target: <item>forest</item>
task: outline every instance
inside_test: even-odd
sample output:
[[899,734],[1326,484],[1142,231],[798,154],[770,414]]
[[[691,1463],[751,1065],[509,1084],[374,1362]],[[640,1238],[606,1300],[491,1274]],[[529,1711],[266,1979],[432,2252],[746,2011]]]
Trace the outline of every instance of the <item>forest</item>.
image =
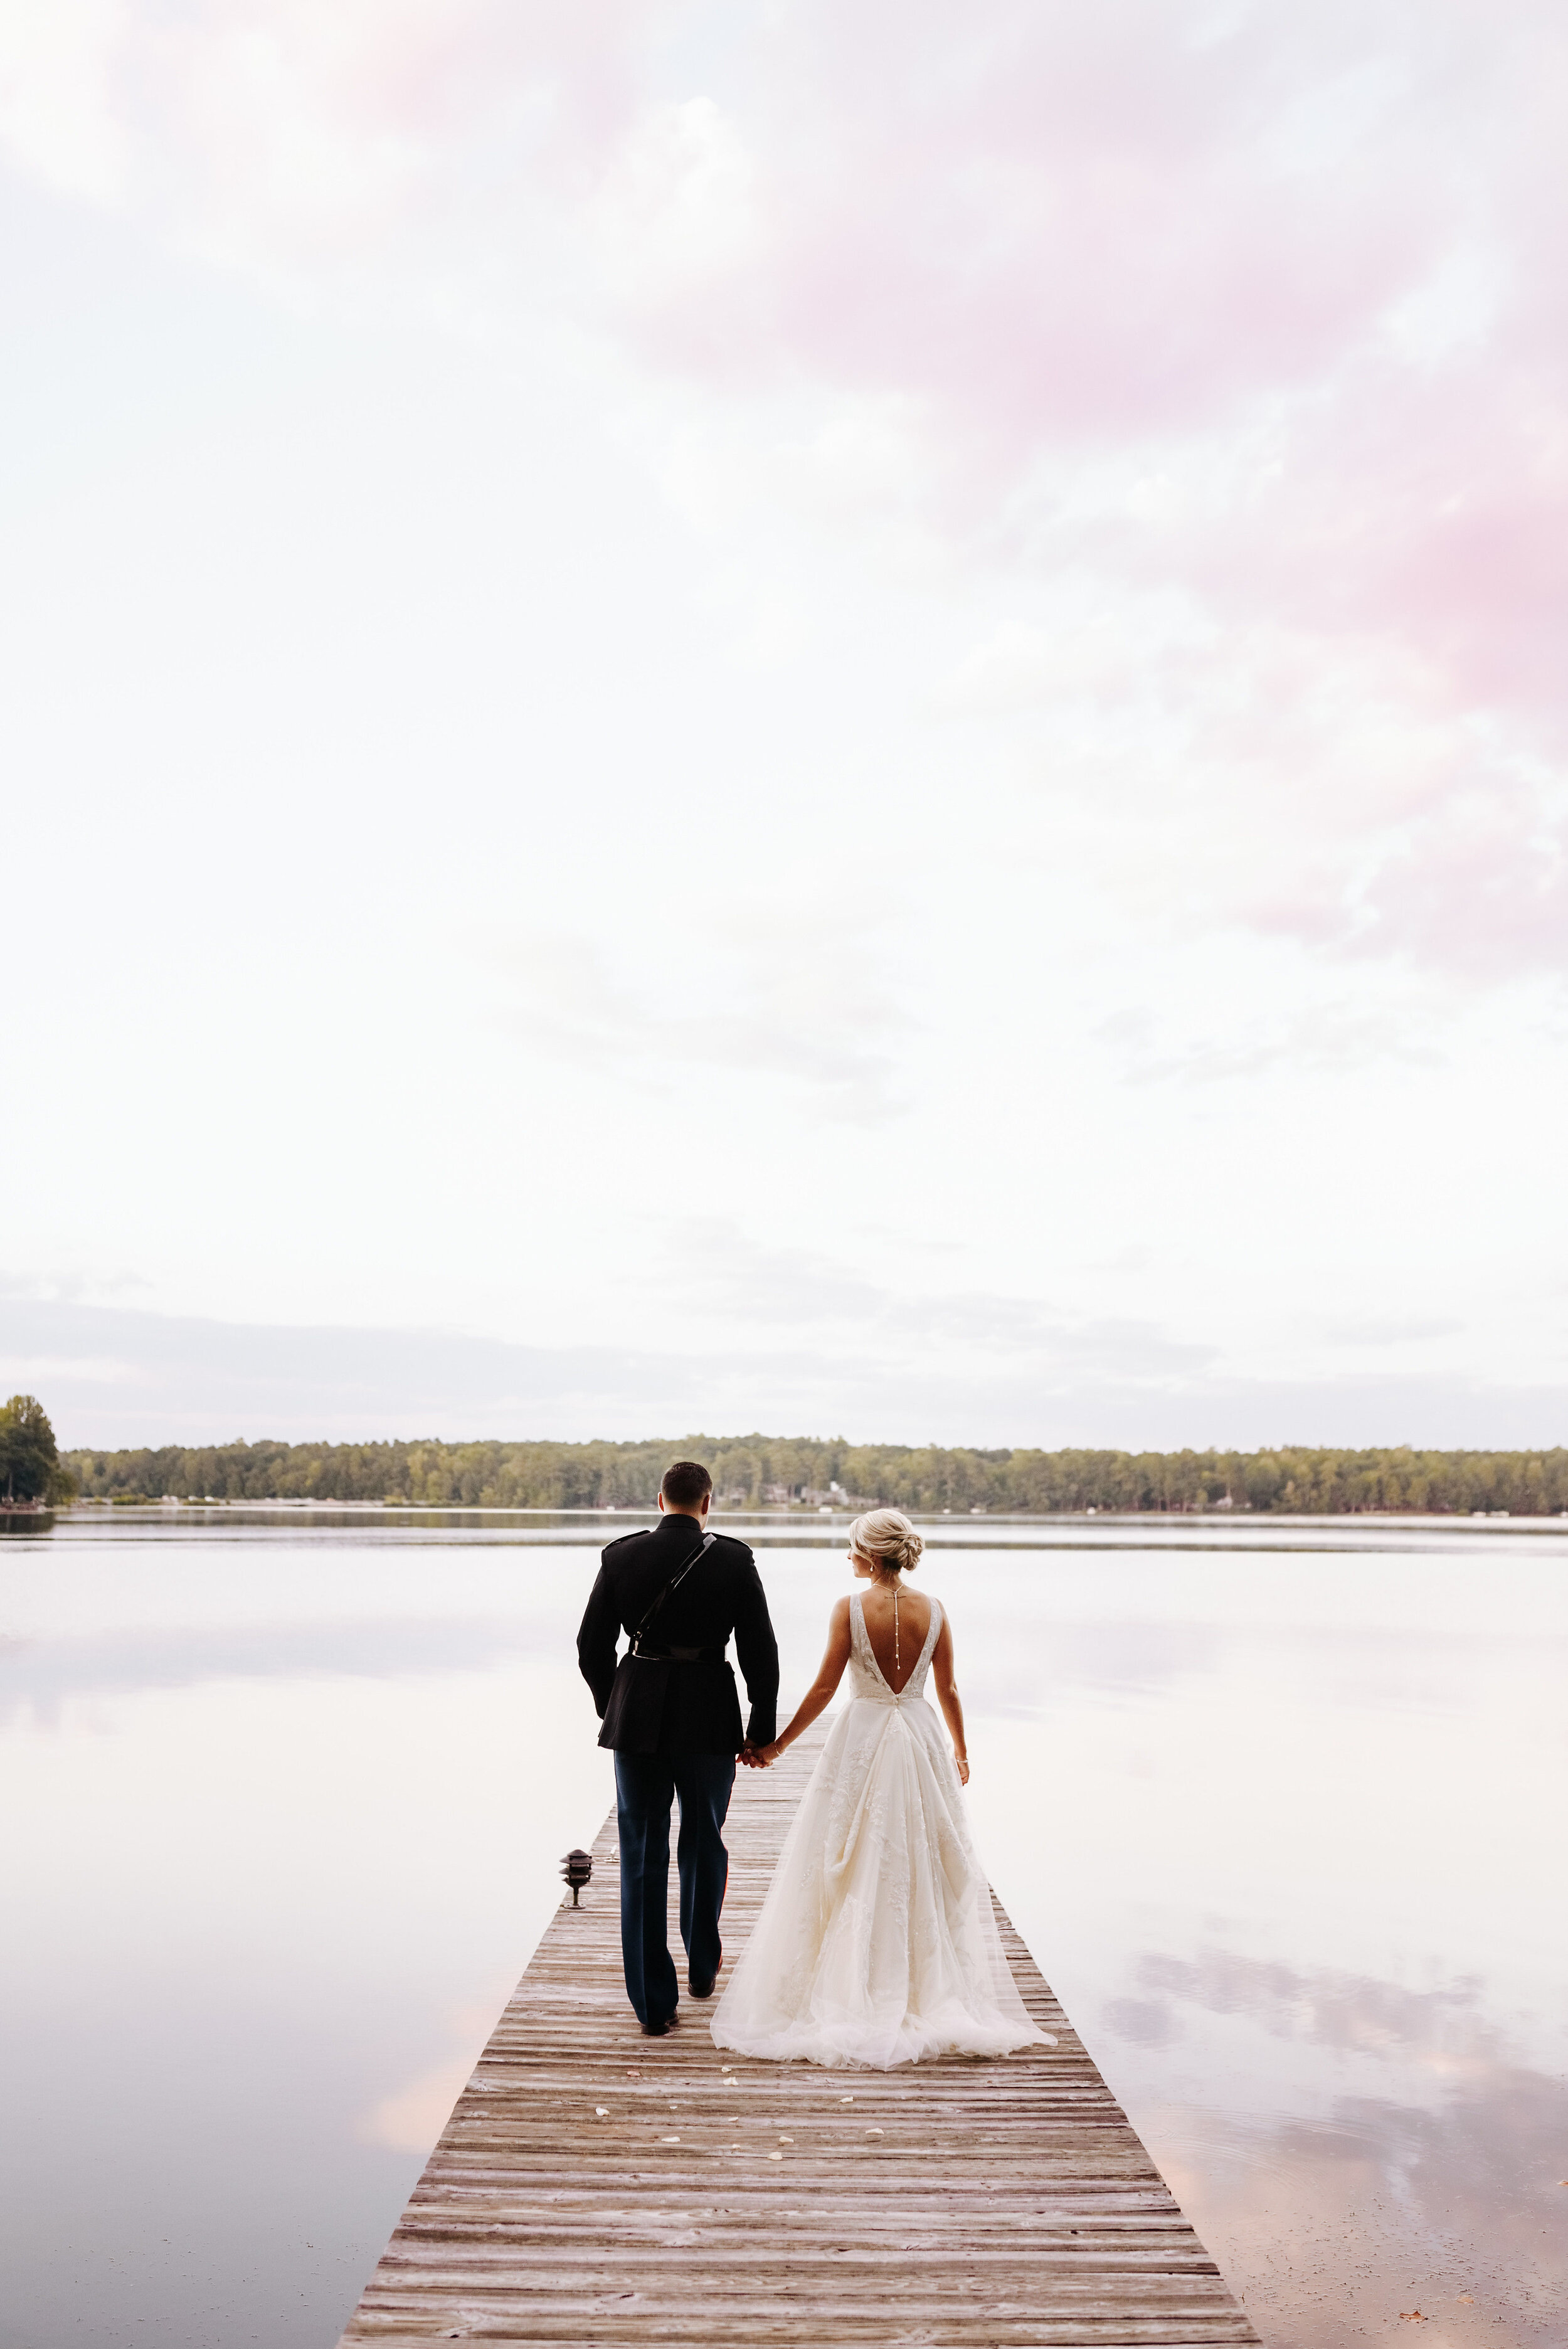
[[1548,1514],[1568,1513],[1568,1447],[1530,1452],[1287,1446],[1250,1452],[992,1449],[850,1444],[841,1439],[688,1436],[626,1443],[395,1441],[356,1444],[238,1442],[212,1446],[67,1452],[61,1459],[84,1498],[125,1502],[162,1499],[360,1501],[449,1507],[650,1509],[664,1466],[676,1456],[697,1457],[711,1468],[719,1507],[819,1509],[821,1506],[891,1505],[923,1513],[1186,1512],[1232,1508],[1280,1513],[1397,1512]]

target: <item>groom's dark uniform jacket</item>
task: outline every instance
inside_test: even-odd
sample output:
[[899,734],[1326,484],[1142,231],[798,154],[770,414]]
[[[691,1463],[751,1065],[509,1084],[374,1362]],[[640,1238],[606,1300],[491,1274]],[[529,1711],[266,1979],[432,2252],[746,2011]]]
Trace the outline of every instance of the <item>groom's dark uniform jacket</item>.
[[[776,1736],[779,1654],[765,1597],[750,1547],[731,1537],[718,1535],[663,1603],[643,1641],[644,1654],[617,1659],[618,1634],[636,1631],[660,1591],[698,1551],[705,1531],[696,1517],[671,1512],[652,1529],[629,1535],[607,1546],[578,1636],[579,1662],[603,1723],[598,1744],[622,1753],[666,1755],[738,1753],[743,1742],[768,1744]],[[724,1652],[732,1631],[751,1710],[744,1738],[735,1678]]]

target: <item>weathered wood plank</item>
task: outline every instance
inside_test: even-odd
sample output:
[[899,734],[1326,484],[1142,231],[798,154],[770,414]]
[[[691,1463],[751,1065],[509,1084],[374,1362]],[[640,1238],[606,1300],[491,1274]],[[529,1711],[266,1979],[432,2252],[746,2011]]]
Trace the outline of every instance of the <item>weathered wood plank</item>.
[[[1003,1911],[996,1909],[1009,1959],[1029,2012],[1060,2044],[996,2062],[954,2060],[883,2074],[761,2064],[714,2048],[704,2005],[683,2000],[680,2027],[664,2041],[645,2040],[626,2002],[620,1969],[614,1815],[594,1843],[595,1876],[577,1911],[565,1898],[487,2045],[339,2346],[429,2349],[455,2339],[600,2349],[624,2343],[928,2344],[928,2349],[1204,2349],[1258,2341]],[[730,1816],[725,1941],[737,1951],[755,1921],[779,1847],[825,1730],[820,1728],[767,1774],[740,1773]]]

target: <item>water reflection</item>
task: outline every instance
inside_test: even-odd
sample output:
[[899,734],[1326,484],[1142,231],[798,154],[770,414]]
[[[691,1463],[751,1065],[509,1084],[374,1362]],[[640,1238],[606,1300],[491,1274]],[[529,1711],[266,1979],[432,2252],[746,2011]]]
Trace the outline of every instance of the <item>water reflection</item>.
[[488,1622],[363,1621],[335,1624],[282,1624],[250,1632],[214,1627],[65,1639],[49,1642],[0,1641],[0,1727],[25,1723],[59,1729],[71,1700],[193,1687],[217,1679],[267,1680],[337,1676],[370,1680],[489,1670],[501,1655],[526,1651],[556,1628],[548,1615],[530,1621],[500,1616]]
[[1346,2099],[1320,2120],[1286,2119],[1271,2127],[1196,2109],[1161,2113],[1150,2133],[1170,2179],[1215,2248],[1272,2349],[1333,2349],[1348,2341],[1393,2337],[1418,2310],[1425,2343],[1561,2344],[1568,2336],[1568,2266],[1557,2172],[1568,2134],[1568,2091],[1562,2079],[1500,2064],[1464,2083],[1431,2109],[1384,2098]]
[[1499,2019],[1488,1984],[1473,1975],[1423,1988],[1325,1969],[1306,1971],[1219,1948],[1191,1958],[1147,1952],[1128,1966],[1129,1993],[1109,1999],[1101,2013],[1106,2033],[1145,2056],[1125,2067],[1143,2085],[1172,2048],[1185,2047],[1201,2060],[1203,2080],[1182,2102],[1140,2112],[1153,2149],[1274,2349],[1328,2349],[1420,2321],[1424,2342],[1562,2344],[1568,2336],[1568,2236],[1563,2174],[1568,2141],[1568,2088],[1554,2018],[1540,2036],[1559,2059],[1552,2070],[1522,2063],[1517,2034]]
[[[555,1898],[558,1853],[592,1837],[611,1795],[571,1644],[594,1556],[552,1527],[127,1512],[68,1518],[0,1559],[0,1871],[23,1927],[0,1951],[0,2034],[5,2078],[6,2349],[126,2343],[328,2349]],[[1012,1551],[995,1539],[930,1559],[931,1584],[954,1605],[972,1735],[975,1826],[1004,1898],[1273,2349],[1394,2338],[1517,2344],[1568,2341],[1563,2244],[1568,2169],[1560,1837],[1568,1598],[1560,1537],[1448,1534],[1431,1555]],[[764,1557],[790,1690],[809,1678],[841,1575],[839,1533]]]

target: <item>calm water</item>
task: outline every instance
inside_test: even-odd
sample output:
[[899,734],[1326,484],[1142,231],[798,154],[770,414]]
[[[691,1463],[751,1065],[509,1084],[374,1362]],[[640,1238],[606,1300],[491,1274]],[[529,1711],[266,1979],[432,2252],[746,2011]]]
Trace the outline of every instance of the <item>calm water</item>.
[[[558,1894],[558,1856],[598,1828],[612,1785],[571,1643],[596,1558],[576,1536],[620,1531],[490,1519],[262,1519],[124,1512],[59,1520],[51,1535],[0,1542],[0,1716],[5,2349],[150,2343],[161,2349],[329,2349]],[[971,1732],[973,1816],[995,1882],[1148,2144],[1274,2349],[1398,2339],[1511,2348],[1568,2340],[1568,1529],[1286,1526],[1206,1522],[1150,1528],[942,1525],[922,1578],[952,1605]],[[758,1547],[780,1636],[787,1706],[812,1671],[842,1556],[825,1546]]]

